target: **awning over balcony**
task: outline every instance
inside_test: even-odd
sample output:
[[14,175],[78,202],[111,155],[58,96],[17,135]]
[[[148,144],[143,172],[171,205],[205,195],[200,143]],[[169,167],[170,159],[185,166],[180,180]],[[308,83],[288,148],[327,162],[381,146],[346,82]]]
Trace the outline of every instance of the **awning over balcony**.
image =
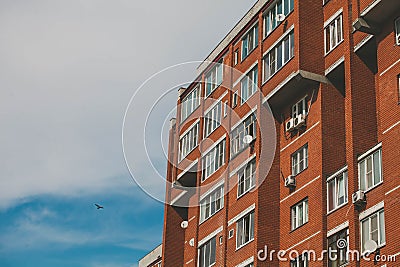
[[378,34],[381,30],[382,24],[392,15],[399,10],[399,0],[371,0],[371,4],[366,7],[360,14],[360,17],[353,22],[353,26],[356,31],[359,31],[374,35]]
[[344,56],[343,56],[329,67],[325,71],[325,75],[332,84],[340,91],[343,96],[345,95],[345,81],[344,60]]
[[304,90],[310,88],[310,87],[319,85],[321,83],[329,83],[328,79],[325,76],[317,74],[302,70],[297,71],[292,73],[263,99],[263,103],[268,103],[273,111],[279,110],[281,106],[285,106],[287,102],[301,95]]
[[378,69],[377,68],[377,50],[376,37],[372,35],[369,35],[365,38],[359,43],[354,47],[354,51],[372,72],[376,74]]
[[196,158],[196,160],[192,162],[189,166],[178,175],[176,180],[174,183],[174,187],[180,188],[191,187],[196,187],[197,183],[198,161]]

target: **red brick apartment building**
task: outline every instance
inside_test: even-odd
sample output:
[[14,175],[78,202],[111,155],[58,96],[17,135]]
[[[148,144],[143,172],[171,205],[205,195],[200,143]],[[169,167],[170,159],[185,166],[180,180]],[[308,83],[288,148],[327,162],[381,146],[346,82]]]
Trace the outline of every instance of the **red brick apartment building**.
[[[400,212],[400,0],[259,0],[216,47],[198,69],[198,78],[186,88],[179,89],[177,117],[171,122],[167,176],[166,198],[163,241],[163,267],[250,266],[375,266],[400,267],[400,224],[397,220]],[[351,250],[373,252],[368,259],[354,260],[339,257]],[[327,249],[333,250],[335,256],[314,261],[311,253],[302,251],[313,250],[318,254]],[[276,253],[269,257],[271,250],[282,251],[280,260]],[[267,158],[261,158],[263,151],[272,151]],[[269,105],[273,115],[261,110]],[[266,125],[267,131],[261,131],[261,125]],[[251,86],[250,79],[258,86]],[[236,75],[237,70],[245,75]],[[337,240],[347,241],[340,244]]]

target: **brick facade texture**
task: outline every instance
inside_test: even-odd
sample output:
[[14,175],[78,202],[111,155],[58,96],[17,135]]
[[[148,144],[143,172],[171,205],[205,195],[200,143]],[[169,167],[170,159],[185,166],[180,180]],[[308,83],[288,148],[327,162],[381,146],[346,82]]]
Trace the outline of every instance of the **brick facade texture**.
[[[400,15],[400,2],[394,5],[393,11],[384,18],[378,18],[372,23],[380,29],[374,36],[353,29],[353,22],[369,7],[377,9],[395,0],[383,0],[373,7],[375,0],[329,0],[294,0],[294,10],[268,36],[264,37],[263,15],[275,1],[268,1],[265,5],[240,32],[215,60],[223,59],[223,63],[234,70],[224,67],[223,83],[213,91],[185,121],[181,122],[178,108],[176,123],[170,130],[169,157],[167,180],[172,183],[178,180],[177,175],[184,173],[190,162],[177,163],[179,136],[200,117],[199,144],[186,158],[191,161],[198,160],[193,178],[197,188],[193,194],[183,199],[178,197],[182,191],[167,184],[166,199],[180,201],[185,205],[192,204],[189,208],[165,204],[163,243],[163,266],[170,267],[186,266],[191,267],[199,266],[199,243],[209,238],[210,234],[221,228],[216,234],[216,266],[237,266],[253,257],[253,266],[290,266],[289,262],[278,261],[276,257],[272,260],[258,260],[259,251],[267,246],[269,250],[285,250],[294,249],[300,252],[309,249],[319,252],[327,248],[327,234],[340,225],[347,223],[349,249],[361,250],[359,213],[380,203],[384,202],[386,243],[379,251],[381,255],[392,255],[400,252],[400,239],[397,215],[400,205],[400,99],[399,91],[400,49],[395,40],[396,33],[394,22]],[[361,210],[352,204],[352,194],[359,189],[359,157],[378,144],[382,145],[382,170],[383,182],[367,192],[367,203]],[[265,83],[263,75],[263,56],[292,25],[294,29],[294,56]],[[244,118],[252,109],[257,115],[257,136],[252,147],[247,147],[234,157],[230,158],[230,134],[233,125]],[[348,202],[332,213],[327,210],[327,178],[347,165],[348,176]],[[225,164],[202,183],[202,152],[226,134]],[[202,196],[219,181],[224,181],[224,207],[204,222],[199,221],[200,210],[197,204]],[[235,83],[256,61],[258,70],[257,91],[245,103],[232,107],[233,96],[236,91],[240,91],[240,83]],[[256,188],[240,197],[237,193],[238,174],[232,172],[254,154],[256,159]],[[221,124],[204,142],[204,112],[220,97],[223,104],[226,100],[230,108],[226,117],[222,117]],[[325,48],[324,23],[340,10],[343,17],[343,40],[326,55]],[[237,249],[237,216],[254,204],[254,240]],[[283,178],[292,173],[292,154],[308,144],[308,167],[296,176],[296,186],[293,190],[285,187]],[[308,109],[305,128],[292,133],[285,132],[285,124],[290,118],[293,105],[305,96]],[[291,230],[291,208],[305,198],[309,199],[308,222],[296,229]],[[258,22],[258,45],[245,59],[241,60],[242,36]],[[323,82],[297,76],[285,84],[286,79],[298,71],[305,71],[324,78]],[[395,262],[349,262],[348,266],[400,266]],[[197,77],[202,81],[201,94],[204,98],[205,76],[211,66]],[[308,262],[310,267],[328,266],[328,260]],[[262,109],[271,101],[272,116],[266,116]],[[178,99],[177,105],[181,105],[181,100],[198,82],[194,82]],[[377,58],[373,69],[364,62],[371,59]],[[234,52],[239,50],[239,63],[234,65]],[[333,80],[343,81],[343,88],[339,88]],[[186,230],[181,227],[181,221],[189,222]],[[274,152],[265,160],[260,154]],[[266,99],[278,87],[278,91]],[[265,126],[270,130],[265,135]],[[233,238],[228,236],[233,229]]]

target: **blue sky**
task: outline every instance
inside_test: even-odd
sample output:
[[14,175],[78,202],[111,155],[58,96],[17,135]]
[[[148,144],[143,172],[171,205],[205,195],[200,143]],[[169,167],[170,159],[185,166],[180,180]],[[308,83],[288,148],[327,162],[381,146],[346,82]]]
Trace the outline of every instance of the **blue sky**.
[[[209,0],[199,1],[176,0],[166,1],[92,0],[36,0],[0,0],[0,163],[0,267],[41,266],[87,266],[92,267],[136,266],[138,260],[162,241],[163,204],[143,192],[140,187],[150,187],[163,194],[165,185],[144,164],[131,165],[132,174],[142,183],[138,186],[133,180],[125,164],[121,142],[122,122],[129,100],[142,83],[153,74],[169,66],[183,62],[202,60],[256,1]],[[159,143],[160,136],[165,141],[165,131],[161,131],[147,136],[152,162],[162,177],[165,171],[166,161]],[[143,136],[135,133],[143,133],[141,106],[140,101],[135,103],[136,112],[131,113],[128,121],[131,131],[128,139],[143,142]],[[158,81],[159,88],[151,88],[140,95],[142,102],[150,102],[164,90],[163,81]],[[147,156],[132,145],[129,160],[139,162]],[[172,110],[176,95],[169,100],[160,102],[161,110]],[[152,123],[160,128],[171,115],[167,111],[164,118],[153,117]],[[196,71],[194,67],[188,71],[180,73],[184,81],[190,80]],[[104,204],[104,210],[95,210],[94,203]]]

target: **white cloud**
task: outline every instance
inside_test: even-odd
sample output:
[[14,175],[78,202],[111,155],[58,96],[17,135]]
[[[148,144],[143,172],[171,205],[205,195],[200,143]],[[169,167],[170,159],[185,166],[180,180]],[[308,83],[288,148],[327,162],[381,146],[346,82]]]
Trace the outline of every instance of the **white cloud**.
[[[0,138],[0,209],[4,209],[40,194],[71,195],[109,190],[115,190],[133,185],[131,181],[121,177],[128,177],[121,150],[121,126],[124,110],[133,92],[147,77],[165,67],[182,61],[203,59],[251,5],[247,2],[235,1],[236,7],[228,12],[222,12],[232,1],[185,1],[181,0],[144,2],[123,0],[112,1],[98,0],[52,1],[48,0],[30,1],[5,1],[1,2],[0,17],[0,114],[1,133]],[[146,176],[146,168],[138,166],[138,172]],[[134,156],[141,160],[144,155],[139,153]],[[139,121],[142,115],[138,113],[134,120]],[[159,190],[165,190],[162,183]],[[31,231],[39,230],[32,226]],[[161,155],[159,162],[164,161]]]

